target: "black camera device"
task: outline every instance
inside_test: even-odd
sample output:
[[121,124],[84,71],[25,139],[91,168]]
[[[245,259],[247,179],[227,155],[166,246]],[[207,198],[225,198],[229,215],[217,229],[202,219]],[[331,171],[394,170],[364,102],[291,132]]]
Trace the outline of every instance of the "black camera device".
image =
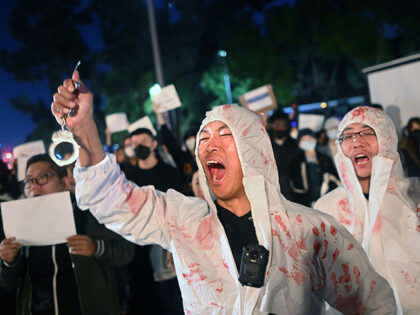
[[251,244],[243,246],[240,269],[239,278],[240,283],[243,285],[260,288],[264,285],[265,274],[266,268],[268,261],[268,257],[269,251],[262,246],[257,244]]

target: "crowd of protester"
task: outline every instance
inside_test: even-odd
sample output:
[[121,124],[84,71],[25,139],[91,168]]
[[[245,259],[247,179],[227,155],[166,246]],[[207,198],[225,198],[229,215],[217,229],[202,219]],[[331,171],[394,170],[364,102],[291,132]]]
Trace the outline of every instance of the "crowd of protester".
[[[3,202],[69,190],[72,196],[77,235],[69,238],[68,243],[51,246],[24,247],[5,236],[0,225],[0,296],[1,314],[54,314],[54,305],[51,286],[52,264],[47,258],[53,246],[63,272],[58,285],[60,314],[183,314],[182,298],[171,253],[158,245],[139,246],[132,243],[105,228],[87,211],[79,210],[74,198],[75,191],[72,169],[74,165],[63,168],[58,167],[47,155],[36,155],[29,160],[26,167],[26,179],[21,183],[17,182],[16,174],[0,160],[0,201]],[[306,128],[298,130],[298,134],[292,137],[291,118],[279,108],[273,111],[266,121],[266,129],[270,139],[276,163],[281,191],[286,199],[306,206],[324,210],[334,216],[346,226],[346,220],[339,211],[342,204],[355,197],[351,195],[345,198],[345,191],[352,191],[347,182],[343,184],[344,171],[336,168],[336,161],[338,143],[347,125],[342,125],[340,116],[325,117],[323,129],[319,132]],[[155,137],[149,129],[141,128],[129,133],[115,151],[111,135],[107,132],[107,151],[115,155],[121,169],[129,180],[140,186],[152,185],[162,192],[174,189],[184,194],[204,199],[198,181],[195,151],[197,127],[188,129],[181,139],[177,139],[166,123],[163,115],[156,112],[159,133]],[[420,118],[414,117],[409,120],[399,140],[398,150],[404,173],[407,177],[420,176]],[[81,238],[90,249],[84,253],[68,252],[74,242]],[[331,192],[338,187],[343,187],[342,203],[333,204],[338,209],[332,209]],[[387,258],[375,256],[375,268],[381,269],[380,265]],[[98,253],[98,242],[105,242],[105,252]],[[372,191],[363,191],[364,196],[371,202]],[[351,142],[358,136],[363,138],[361,131],[352,134]],[[401,290],[399,286],[389,283],[396,290]],[[417,281],[419,281],[420,270],[417,268]],[[379,130],[371,126],[374,134]],[[362,243],[364,238],[355,238]],[[415,292],[418,300],[420,292]]]

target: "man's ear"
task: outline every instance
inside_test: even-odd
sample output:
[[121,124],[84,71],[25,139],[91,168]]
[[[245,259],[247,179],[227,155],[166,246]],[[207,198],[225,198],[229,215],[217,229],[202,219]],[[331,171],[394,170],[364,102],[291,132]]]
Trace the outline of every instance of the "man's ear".
[[155,140],[153,140],[151,148],[151,151],[155,151],[158,145],[158,142]]
[[65,190],[69,190],[70,184],[70,180],[68,176],[65,176],[62,178],[61,179],[63,186],[64,184]]

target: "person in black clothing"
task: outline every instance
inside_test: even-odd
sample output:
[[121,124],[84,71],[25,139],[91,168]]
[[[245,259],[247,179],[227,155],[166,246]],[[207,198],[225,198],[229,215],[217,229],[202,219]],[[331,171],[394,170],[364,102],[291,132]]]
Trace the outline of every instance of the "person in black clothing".
[[164,117],[162,113],[158,112],[156,103],[153,107],[159,126],[159,135],[162,142],[165,145],[173,159],[179,171],[184,182],[184,184],[181,192],[187,195],[194,195],[190,183],[193,173],[198,169],[195,161],[195,151],[196,135],[198,130],[198,126],[192,126],[185,131],[183,138],[185,148],[182,146],[167,125]]
[[298,155],[292,161],[290,165],[290,170],[289,174],[290,186],[294,194],[294,200],[299,203],[310,207],[314,201],[318,200],[321,196],[337,187],[340,183],[336,169],[332,160],[326,155],[316,150],[317,141],[314,132],[310,129],[303,129],[299,131],[298,140],[300,150]]
[[[16,178],[8,168],[6,164],[0,159],[0,202],[11,201],[19,198],[21,194],[18,182]],[[12,315],[15,314],[16,289],[5,289],[0,287],[0,303],[1,309],[4,314],[8,314]],[[0,224],[0,230],[2,227]]]
[[[136,252],[134,260],[129,267],[131,274],[131,291],[132,297],[131,310],[131,314],[183,314],[182,301],[171,254],[157,245],[149,246],[136,246]],[[170,188],[181,191],[183,187],[183,182],[177,169],[163,162],[157,152],[158,143],[149,129],[144,128],[140,128],[130,133],[131,143],[138,160],[138,167],[131,172],[126,174],[128,179],[140,186],[152,185],[157,189],[165,193]],[[168,300],[172,300],[172,303],[163,302]],[[158,310],[159,306],[163,309]],[[157,287],[155,281],[158,283]]]
[[294,201],[294,195],[290,188],[288,175],[289,173],[289,167],[291,162],[298,153],[298,147],[296,141],[290,137],[290,120],[286,113],[284,113],[282,109],[278,108],[274,112],[267,120],[268,125],[267,129],[269,134],[277,166],[281,191],[284,196],[289,200]]
[[420,117],[414,117],[409,120],[405,129],[405,135],[401,140],[399,146],[400,154],[405,174],[408,177],[420,177]]
[[[69,237],[67,243],[45,246],[31,246],[23,247],[20,243],[16,242],[14,237],[5,238],[4,232],[0,231],[2,240],[0,244],[0,286],[7,288],[18,288],[18,295],[16,305],[16,313],[37,315],[64,314],[74,315],[81,314],[108,314],[113,315],[118,313],[119,308],[113,267],[128,263],[134,256],[134,246],[120,236],[100,225],[89,211],[82,211],[74,206],[74,216],[77,234]],[[28,160],[25,183],[25,195],[30,198],[66,190],[66,172],[55,164],[47,154],[42,154],[34,156]]]

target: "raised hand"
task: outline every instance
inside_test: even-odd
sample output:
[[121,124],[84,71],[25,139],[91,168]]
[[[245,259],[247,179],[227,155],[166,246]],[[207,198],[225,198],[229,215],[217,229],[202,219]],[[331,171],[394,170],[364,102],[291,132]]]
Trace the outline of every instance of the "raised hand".
[[22,244],[14,241],[17,239],[15,237],[11,237],[3,240],[0,244],[0,258],[4,261],[8,263],[9,263],[13,262],[17,255]]
[[[58,87],[58,92],[54,94],[51,106],[51,110],[58,123],[62,124],[63,117],[65,117],[65,122],[67,127],[73,134],[74,138],[80,147],[79,159],[80,165],[85,167],[99,163],[105,156],[96,125],[93,119],[93,95],[81,81],[77,69],[72,74],[72,79],[66,79],[61,86]],[[73,109],[74,113],[70,116],[69,111]]]
[[[54,94],[52,103],[51,104],[51,110],[58,123],[62,124],[62,117],[69,113],[70,109],[74,109],[74,115],[66,117],[66,124],[75,136],[81,135],[89,126],[94,125],[93,116],[93,95],[81,81],[77,70],[73,72],[72,79],[66,79],[61,86],[58,87],[58,92]],[[81,83],[77,90],[76,90],[75,86],[76,82]]]

